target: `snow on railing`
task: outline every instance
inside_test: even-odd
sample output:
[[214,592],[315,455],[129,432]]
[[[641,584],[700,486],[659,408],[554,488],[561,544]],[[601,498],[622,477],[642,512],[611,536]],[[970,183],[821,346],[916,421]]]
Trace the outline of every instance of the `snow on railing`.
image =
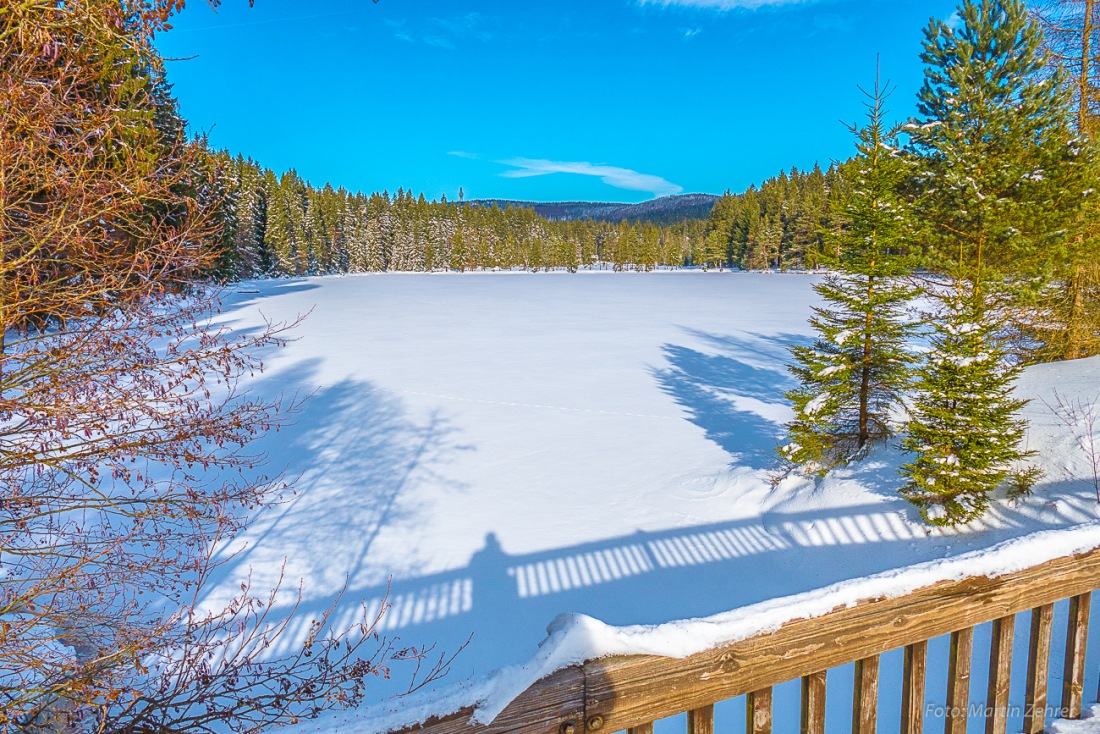
[[[1080,717],[1084,696],[1085,652],[1091,593],[1100,588],[1100,523],[1089,523],[1073,529],[1038,532],[980,551],[871,576],[705,618],[645,627],[610,627],[583,615],[564,615],[555,620],[535,659],[478,688],[478,701],[446,715],[429,718],[399,731],[435,734],[602,734],[625,730],[633,734],[652,734],[654,721],[686,712],[688,734],[714,734],[714,704],[745,695],[748,734],[771,734],[774,685],[801,679],[801,732],[821,734],[825,731],[825,682],[827,670],[854,662],[852,725],[854,734],[874,734],[881,705],[901,705],[901,734],[919,734],[925,723],[928,640],[950,634],[946,676],[947,698],[937,715],[946,719],[945,734],[965,734],[967,719],[979,708],[989,734],[1004,734],[1007,727],[1015,614],[1031,610],[1023,724],[1025,734],[1042,733],[1051,710],[1066,718]],[[986,702],[977,708],[968,701],[975,626],[992,622]],[[1048,691],[1055,601],[1069,599],[1061,691]],[[900,696],[879,695],[879,655],[901,648],[905,651]]]

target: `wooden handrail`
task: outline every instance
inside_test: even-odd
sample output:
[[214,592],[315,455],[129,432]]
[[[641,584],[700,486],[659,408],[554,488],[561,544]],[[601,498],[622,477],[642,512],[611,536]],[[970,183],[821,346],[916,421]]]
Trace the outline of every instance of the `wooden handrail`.
[[[1089,594],[1100,587],[1100,548],[1073,556],[1060,558],[992,578],[981,576],[936,583],[900,597],[867,599],[809,619],[790,620],[776,630],[679,659],[647,655],[607,657],[564,669],[542,679],[512,701],[490,725],[470,725],[470,708],[402,731],[435,734],[605,734],[627,729],[643,734],[654,720],[689,711],[689,730],[705,734],[712,728],[714,703],[750,693],[749,714],[754,717],[749,732],[770,732],[771,687],[788,681],[804,679],[804,731],[818,731],[816,696],[823,696],[824,671],[856,661],[857,701],[865,724],[873,727],[874,715],[870,708],[878,683],[878,655],[906,647],[906,702],[911,703],[913,731],[921,731],[916,716],[923,703],[926,640],[952,633],[952,668],[949,672],[949,695],[965,709],[973,626],[996,622],[990,677],[990,704],[1006,700],[1014,614],[1035,609],[1031,659],[1028,672],[1028,702],[1045,699],[1050,629],[1050,604],[1072,598],[1062,705],[1079,714],[1082,702],[1083,664]],[[1002,717],[993,716],[987,723],[989,732],[1003,731]],[[1029,732],[1042,731],[1041,715],[1026,722]]]

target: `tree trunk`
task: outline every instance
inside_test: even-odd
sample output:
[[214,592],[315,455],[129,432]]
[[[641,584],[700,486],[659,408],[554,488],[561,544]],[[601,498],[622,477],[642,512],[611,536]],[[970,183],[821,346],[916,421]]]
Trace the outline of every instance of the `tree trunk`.
[[[859,425],[858,448],[862,449],[870,441],[869,412],[869,404],[871,361],[871,336],[870,332],[873,314],[868,310],[865,315],[865,328],[862,349],[861,380],[859,394]],[[874,277],[868,277],[867,302],[870,303],[874,295]]]

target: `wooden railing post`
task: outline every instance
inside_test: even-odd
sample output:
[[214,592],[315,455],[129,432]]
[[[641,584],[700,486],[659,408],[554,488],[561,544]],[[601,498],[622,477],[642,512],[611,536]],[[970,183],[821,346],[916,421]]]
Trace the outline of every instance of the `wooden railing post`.
[[1091,593],[1073,596],[1070,601],[1065,654],[1062,705],[1062,715],[1066,718],[1075,719],[1080,717],[1082,708],[1088,621],[1091,603]]
[[878,686],[880,659],[878,655],[858,660],[855,665],[855,673],[853,703],[853,734],[876,734],[878,698]]
[[1046,604],[1032,610],[1028,665],[1025,700],[1024,734],[1041,734],[1045,729],[1050,650],[1054,605]]
[[1007,616],[993,621],[987,703],[986,734],[1006,734],[1009,702],[1014,616]]
[[687,734],[714,734],[714,705],[707,705],[692,710],[688,712],[688,719]]
[[901,734],[922,734],[923,728],[927,658],[927,640],[906,646],[904,650]]
[[974,629],[971,627],[951,633],[947,690],[945,734],[966,734]]
[[746,711],[747,722],[746,727],[747,734],[772,734],[772,724],[773,704],[772,687],[764,689],[747,694]]
[[827,671],[822,671],[802,677],[801,715],[801,734],[825,734],[825,704]]

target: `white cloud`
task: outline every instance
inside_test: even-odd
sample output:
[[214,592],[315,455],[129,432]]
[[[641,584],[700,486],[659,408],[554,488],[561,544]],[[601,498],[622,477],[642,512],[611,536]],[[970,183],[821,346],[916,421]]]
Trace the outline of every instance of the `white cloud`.
[[817,0],[638,0],[643,5],[659,5],[663,7],[674,6],[707,9],[721,11],[727,11],[735,9],[742,9],[753,10],[765,7],[787,5],[806,4],[817,2]]
[[680,30],[685,39],[690,39],[702,32],[702,28],[686,28]]
[[482,41],[491,41],[495,35],[490,26],[496,25],[496,19],[477,12],[468,12],[460,15],[443,18],[432,18],[432,22],[444,32],[451,36],[464,37],[472,37]]
[[683,188],[658,176],[640,173],[629,169],[583,162],[563,162],[538,159],[517,158],[498,162],[506,165],[513,166],[516,170],[505,171],[499,175],[509,178],[521,178],[563,173],[598,177],[604,183],[612,187],[630,190],[650,192],[656,196],[662,196],[680,193]]
[[448,151],[447,155],[453,156],[466,159],[476,160],[479,158],[476,154],[464,151],[454,150],[456,151]]
[[440,36],[432,35],[425,35],[422,39],[423,42],[428,45],[446,49],[453,50],[457,47],[449,40]]
[[953,31],[959,31],[963,26],[963,21],[958,10],[955,10],[949,17],[944,20],[945,25]]
[[484,42],[492,40],[495,36],[490,27],[496,24],[496,18],[473,12],[454,16],[430,18],[417,24],[417,28],[409,27],[404,19],[393,20],[388,19],[383,22],[392,29],[396,38],[411,43],[419,43],[448,50],[454,50],[469,38]]

